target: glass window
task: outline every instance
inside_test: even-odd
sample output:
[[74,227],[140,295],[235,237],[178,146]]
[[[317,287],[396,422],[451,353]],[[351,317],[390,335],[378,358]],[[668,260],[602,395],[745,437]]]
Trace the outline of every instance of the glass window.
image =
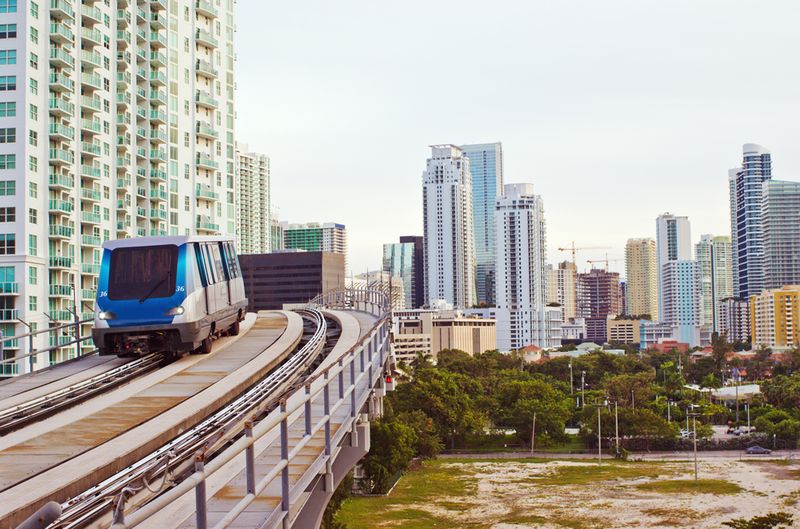
[[17,10],[17,0],[0,0],[0,13],[15,13]]
[[16,165],[16,154],[0,154],[0,169],[15,169]]
[[167,297],[172,296],[175,290],[178,247],[174,245],[159,245],[161,246],[118,248],[112,251],[110,263],[108,293],[109,299],[138,299],[142,300],[154,297]]
[[38,160],[37,158],[33,156],[29,156],[29,169],[34,172],[37,171],[38,167]]
[[29,108],[29,114],[31,119],[35,121],[38,120],[38,109],[36,105],[31,104]]
[[38,81],[32,78],[30,80],[30,90],[32,94],[37,95],[38,93]]
[[39,12],[39,7],[37,3],[35,2],[31,2],[30,4],[31,16],[34,18],[38,18]]
[[32,52],[30,54],[30,59],[29,63],[32,69],[38,69],[38,55]]
[[38,301],[36,296],[29,296],[29,311],[34,312],[38,310]]
[[16,50],[0,50],[0,65],[11,65],[16,64]]
[[11,91],[16,90],[16,76],[0,76],[0,91]]
[[37,224],[38,220],[38,214],[36,209],[34,208],[29,208],[29,222],[32,224]]
[[0,143],[15,143],[16,139],[16,128],[0,128]]
[[0,117],[12,117],[16,116],[16,102],[0,102]]
[[38,196],[38,184],[35,182],[29,182],[29,194],[30,198],[37,198]]
[[30,30],[30,35],[32,44],[33,43],[38,43],[38,30],[35,28],[31,27]]
[[29,141],[30,145],[35,146],[39,145],[38,144],[38,132],[34,130],[30,130],[29,133]]
[[17,24],[0,24],[0,39],[13,38],[17,37]]
[[12,180],[0,180],[0,196],[11,196],[15,195],[16,182]]
[[29,284],[32,285],[37,285],[38,279],[38,269],[34,266],[30,266],[29,269]]
[[0,222],[15,222],[16,218],[15,215],[15,207],[0,207]]
[[29,252],[31,256],[37,256],[38,252],[38,239],[36,235],[31,234],[30,236],[29,234],[29,241],[28,245],[29,249]]
[[0,234],[0,255],[11,255],[15,254],[16,250],[15,239],[15,234]]

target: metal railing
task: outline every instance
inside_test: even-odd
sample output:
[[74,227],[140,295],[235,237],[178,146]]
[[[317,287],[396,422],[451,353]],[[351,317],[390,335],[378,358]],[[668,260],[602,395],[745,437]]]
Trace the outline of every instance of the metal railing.
[[[258,423],[248,421],[240,432],[243,436],[208,462],[201,450],[195,455],[194,472],[174,487],[132,513],[123,516],[119,511],[112,529],[134,528],[194,489],[196,510],[196,528],[208,528],[206,481],[235,458],[243,454],[246,479],[246,493],[214,527],[220,529],[227,527],[276,479],[280,479],[280,504],[269,516],[263,527],[275,526],[288,519],[290,509],[317,475],[325,473],[326,487],[332,487],[332,459],[335,448],[349,432],[353,437],[360,411],[374,394],[375,384],[382,383],[385,365],[389,360],[389,338],[390,324],[388,299],[382,292],[369,290],[339,290],[319,296],[309,303],[309,308],[321,307],[366,310],[379,319],[369,332],[352,347],[331,360],[328,366],[304,380],[301,386],[292,389],[270,402],[277,407]],[[289,465],[320,431],[324,437],[324,449],[293,486],[290,482]],[[267,436],[280,447],[280,461],[262,477],[256,476],[255,443]],[[290,446],[288,431],[294,425],[303,428],[304,436],[294,444]],[[331,422],[337,412],[348,417],[333,434]],[[321,405],[321,414],[314,415],[314,407]]]

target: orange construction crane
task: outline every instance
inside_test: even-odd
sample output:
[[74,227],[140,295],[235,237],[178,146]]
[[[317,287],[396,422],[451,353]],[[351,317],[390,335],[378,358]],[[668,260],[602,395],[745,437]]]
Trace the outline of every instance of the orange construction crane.
[[576,247],[573,240],[571,247],[562,247],[556,248],[560,251],[570,251],[572,255],[572,261],[575,266],[576,264],[576,252],[586,250],[600,250],[611,249],[608,247]]

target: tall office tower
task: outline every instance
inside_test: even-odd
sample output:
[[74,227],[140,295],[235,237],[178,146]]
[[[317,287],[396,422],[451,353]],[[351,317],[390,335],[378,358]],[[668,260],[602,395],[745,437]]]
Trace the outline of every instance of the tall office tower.
[[284,236],[283,249],[297,249],[311,252],[319,251],[342,254],[346,255],[347,251],[346,225],[335,223],[317,223],[293,224],[283,223],[283,230]]
[[697,262],[692,260],[671,260],[664,265],[662,270],[664,290],[662,294],[662,300],[661,321],[672,326],[677,329],[677,338],[681,341],[694,346],[700,345],[700,326],[701,322],[700,303],[700,289],[698,267]]
[[586,319],[587,340],[602,343],[607,339],[607,316],[612,315],[619,315],[621,311],[620,286],[620,278],[618,273],[599,269],[593,269],[589,272],[578,274],[578,316]]
[[788,285],[780,288],[765,290],[761,294],[750,296],[750,323],[753,347],[768,347],[781,350],[796,347],[800,344],[800,285]]
[[761,213],[762,217],[764,257],[763,264],[765,288],[775,289],[787,285],[800,284],[800,182],[765,180],[763,184]]
[[422,174],[423,186],[424,244],[425,272],[425,303],[429,304],[436,300],[445,300],[457,308],[466,308],[475,304],[475,267],[472,204],[472,189],[469,159],[465,157],[459,147],[452,145],[433,145],[431,149],[431,156],[427,161],[427,168]]
[[547,278],[546,282],[547,288],[547,303],[556,303],[561,304],[564,322],[577,316],[577,270],[575,264],[569,261],[563,261],[554,268],[550,265],[547,266]]
[[719,335],[725,335],[728,342],[738,342],[750,343],[750,320],[749,301],[730,297],[719,301],[717,305],[718,323],[719,321],[718,330]]
[[502,143],[496,143],[463,145],[460,147],[464,156],[468,158],[472,182],[472,208],[476,271],[476,285],[477,301],[491,306],[495,305],[495,259],[496,247],[494,221],[494,211],[496,199],[503,191],[503,158]]
[[[147,235],[234,233],[234,153],[233,4],[224,3],[218,7],[204,1],[192,2],[170,14],[167,0],[106,2],[57,0],[50,2],[0,2],[0,121],[0,208],[7,223],[0,236],[0,254],[5,255],[2,273],[14,300],[2,302],[13,311],[2,313],[42,328],[54,322],[72,321],[73,306],[85,317],[91,314],[104,240]],[[3,335],[19,334],[28,328],[7,317],[0,325]],[[75,346],[55,349],[41,364],[75,355]],[[28,341],[6,342],[7,354],[27,351]]]
[[533,184],[506,184],[504,188],[504,194],[496,199],[495,222],[497,249],[496,260],[497,282],[497,333],[498,349],[502,351],[516,350],[531,344],[541,347],[551,347],[560,345],[560,339],[556,341],[548,331],[548,320],[546,312],[546,232],[542,198],[534,193]]
[[411,291],[409,304],[414,308],[420,308],[425,304],[424,295],[425,286],[424,279],[425,275],[424,264],[424,236],[400,236],[399,243],[410,243],[414,245],[412,292]]
[[754,144],[743,144],[743,162],[741,167],[729,170],[729,186],[731,229],[733,256],[734,296],[744,298],[760,293],[764,288],[763,252],[763,231],[761,215],[763,188],[763,182],[772,178],[771,153],[762,146]]
[[415,291],[415,248],[414,243],[388,243],[383,245],[383,250],[382,271],[403,282],[404,299],[404,306],[399,308],[413,309],[413,295]]
[[[242,254],[253,254],[268,253],[272,251],[271,239],[270,176],[270,160],[266,155],[250,152],[246,144],[237,143],[236,156],[236,179],[238,192],[236,196],[236,235],[238,251]],[[198,195],[202,190],[198,189]]]
[[718,305],[721,300],[732,296],[733,281],[732,268],[731,245],[730,238],[726,236],[701,235],[701,239],[695,246],[695,252],[700,293],[700,324],[708,327],[715,332],[720,332],[720,325],[718,313]]
[[669,213],[665,213],[656,218],[657,229],[656,248],[656,257],[658,285],[658,310],[659,318],[664,322],[664,305],[663,300],[664,292],[668,286],[664,284],[664,277],[663,268],[668,262],[692,260],[691,237],[690,224],[686,216],[676,216]]
[[649,315],[651,320],[658,321],[659,316],[658,305],[658,280],[656,250],[656,242],[650,238],[633,238],[627,240],[625,253],[626,267],[626,313],[630,315]]

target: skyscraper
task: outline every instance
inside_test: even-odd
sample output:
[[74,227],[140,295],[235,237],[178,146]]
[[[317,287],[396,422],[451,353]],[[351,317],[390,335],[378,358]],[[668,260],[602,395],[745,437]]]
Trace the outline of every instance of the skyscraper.
[[692,346],[699,346],[701,341],[700,330],[701,319],[700,308],[700,292],[697,262],[692,260],[672,260],[664,264],[662,271],[664,290],[662,294],[662,304],[661,321],[677,329],[677,339]]
[[713,332],[720,332],[720,319],[718,313],[719,303],[724,299],[732,297],[732,287],[733,279],[731,263],[731,247],[730,238],[726,236],[701,235],[701,239],[695,246],[695,252],[700,293],[700,325],[707,325]]
[[[236,179],[238,192],[236,196],[236,235],[238,251],[243,254],[253,254],[268,253],[272,251],[271,229],[270,184],[270,160],[266,155],[250,152],[247,145],[237,143],[236,156]],[[198,194],[208,192],[198,188]],[[212,196],[218,195],[212,192]]]
[[496,199],[503,191],[503,158],[502,143],[496,143],[464,145],[460,147],[464,156],[468,157],[472,183],[472,210],[476,268],[476,289],[478,302],[495,305],[495,259],[496,247],[494,223],[494,210]]
[[414,267],[415,261],[415,248],[414,243],[388,243],[383,245],[382,271],[387,273],[392,277],[398,278],[402,281],[404,296],[403,298],[404,306],[399,308],[411,309],[416,307],[413,306],[413,296],[415,289],[415,271]]
[[[0,234],[0,254],[5,255],[2,276],[17,285],[11,305],[21,319],[44,328],[51,321],[73,321],[69,310],[93,303],[104,240],[117,238],[158,235],[234,233],[234,96],[233,5],[192,2],[171,14],[166,0],[143,2],[57,2],[3,2],[0,29],[2,47],[0,123],[0,206],[8,223]],[[5,336],[21,333],[26,328],[7,318],[0,325]],[[55,361],[77,353],[73,345],[51,353]],[[27,341],[20,341],[20,348],[27,349]]]
[[612,315],[619,315],[621,311],[620,286],[620,278],[618,273],[599,269],[593,269],[589,272],[578,274],[578,316],[586,319],[587,340],[602,343],[607,339],[607,316]]
[[757,295],[750,296],[750,325],[752,336],[752,346],[757,347],[768,347],[780,350],[796,347],[800,344],[800,285],[788,285],[777,289],[768,289]]
[[531,344],[541,347],[551,347],[560,345],[560,339],[554,339],[557,333],[549,334],[546,310],[546,232],[542,198],[534,193],[533,184],[506,184],[504,188],[504,194],[496,199],[495,224],[497,243],[496,268],[497,272],[497,333],[498,349],[502,351],[515,350]]
[[763,268],[766,288],[773,289],[788,285],[800,285],[800,182],[767,180],[763,182],[762,201],[762,209],[763,245],[764,251]]
[[763,230],[761,215],[763,188],[763,182],[772,178],[771,153],[762,146],[754,144],[743,144],[743,166],[729,170],[729,187],[732,249],[733,255],[734,296],[747,299],[751,295],[759,294],[764,289],[764,278],[763,259],[764,255]]
[[412,308],[420,308],[425,304],[424,297],[424,238],[421,236],[400,236],[399,243],[410,243],[414,245],[413,264],[413,276],[411,297],[410,302]]
[[658,321],[659,317],[658,304],[658,280],[656,250],[656,242],[650,238],[633,238],[627,240],[625,253],[627,282],[626,287],[626,312],[631,315],[649,315],[651,320]]
[[664,276],[663,269],[665,264],[672,261],[687,261],[692,259],[690,224],[686,216],[676,216],[669,213],[664,213],[657,218],[656,260],[658,283],[658,310],[659,318],[664,322],[664,292],[667,287],[664,283]]
[[471,307],[475,302],[475,267],[472,204],[472,189],[469,159],[463,156],[461,149],[454,145],[431,145],[431,156],[427,161],[427,168],[423,173],[424,254],[425,258],[425,303],[441,299],[450,303],[456,308]]
[[570,261],[563,261],[554,268],[550,265],[547,266],[547,278],[546,282],[547,288],[547,303],[556,303],[561,304],[564,322],[577,316],[577,270],[575,264]]

